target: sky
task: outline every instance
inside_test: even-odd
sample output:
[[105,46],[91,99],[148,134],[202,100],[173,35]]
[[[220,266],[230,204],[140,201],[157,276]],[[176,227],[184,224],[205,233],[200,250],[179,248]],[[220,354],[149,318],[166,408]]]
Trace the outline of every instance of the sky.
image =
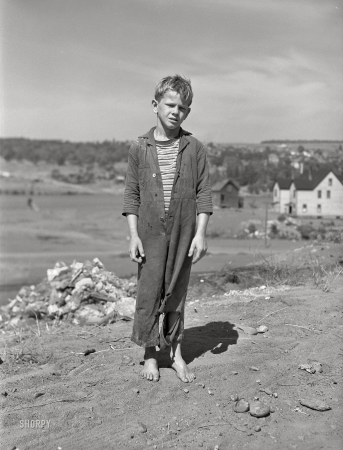
[[177,73],[191,79],[194,95],[192,111],[182,126],[201,140],[217,142],[258,142],[269,139],[343,139],[343,2],[339,0],[1,0],[1,103],[0,136],[79,141],[130,140],[148,131],[157,122],[151,106],[155,86],[160,78]]

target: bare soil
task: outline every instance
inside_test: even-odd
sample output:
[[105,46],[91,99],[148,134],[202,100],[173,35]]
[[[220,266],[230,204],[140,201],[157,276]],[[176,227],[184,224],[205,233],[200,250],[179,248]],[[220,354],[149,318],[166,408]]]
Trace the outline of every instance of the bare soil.
[[[341,422],[343,402],[341,368],[343,276],[338,276],[330,286],[330,291],[325,293],[312,285],[261,289],[259,295],[227,295],[215,286],[213,279],[195,277],[190,288],[186,316],[186,327],[183,351],[185,360],[196,373],[197,378],[193,384],[183,384],[170,367],[167,353],[159,353],[161,377],[159,382],[148,382],[139,376],[142,365],[142,350],[130,341],[132,322],[121,321],[104,327],[79,327],[61,323],[46,327],[33,321],[26,332],[2,334],[1,395],[2,449],[169,449],[216,449],[341,449],[343,441]],[[236,394],[250,402],[257,397],[275,410],[266,418],[256,418],[247,413],[233,412],[234,401],[230,397]],[[298,402],[302,399],[324,400],[332,409],[321,412],[303,406]],[[238,329],[242,325],[254,326],[266,325],[270,331],[263,334],[249,335]],[[311,374],[297,367],[315,361],[322,363],[323,372]],[[96,349],[94,353],[84,356],[86,349]],[[269,389],[274,396],[268,395],[260,390]],[[46,420],[44,428],[38,421]]]

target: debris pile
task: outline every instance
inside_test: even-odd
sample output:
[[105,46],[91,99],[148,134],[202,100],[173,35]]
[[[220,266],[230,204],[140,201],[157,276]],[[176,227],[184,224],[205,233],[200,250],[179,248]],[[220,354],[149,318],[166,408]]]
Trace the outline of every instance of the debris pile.
[[115,321],[116,317],[133,318],[137,285],[136,276],[129,279],[121,279],[112,272],[107,271],[99,259],[95,257],[94,261],[74,262],[69,266],[61,262],[57,262],[54,268],[47,270],[47,278],[35,286],[22,286],[15,299],[9,301],[7,305],[0,308],[0,329],[19,325],[29,318],[53,320],[58,319],[69,320],[76,324],[103,324]]

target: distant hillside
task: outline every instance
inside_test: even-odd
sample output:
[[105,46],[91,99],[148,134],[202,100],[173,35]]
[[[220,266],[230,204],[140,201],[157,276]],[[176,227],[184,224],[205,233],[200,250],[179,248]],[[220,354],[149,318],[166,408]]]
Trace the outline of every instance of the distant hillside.
[[101,167],[110,167],[114,163],[127,160],[128,152],[131,143],[127,141],[123,142],[116,141],[92,142],[74,142],[54,140],[34,140],[23,138],[2,138],[0,141],[0,154],[6,161],[15,160],[27,160],[36,163],[41,161],[62,166],[67,163],[80,166],[97,164]]

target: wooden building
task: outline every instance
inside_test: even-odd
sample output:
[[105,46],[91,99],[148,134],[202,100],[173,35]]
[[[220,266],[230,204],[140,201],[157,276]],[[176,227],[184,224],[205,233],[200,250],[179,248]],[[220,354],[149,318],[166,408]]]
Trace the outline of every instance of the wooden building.
[[340,176],[330,169],[321,169],[316,171],[308,171],[293,179],[277,179],[273,188],[273,202],[277,212],[289,214],[300,217],[302,216],[333,217],[343,217],[343,182]]
[[224,208],[225,207],[232,207],[237,208],[243,206],[243,199],[239,195],[239,186],[237,182],[231,179],[227,178],[227,179],[221,181],[212,186],[213,204],[218,207]]

